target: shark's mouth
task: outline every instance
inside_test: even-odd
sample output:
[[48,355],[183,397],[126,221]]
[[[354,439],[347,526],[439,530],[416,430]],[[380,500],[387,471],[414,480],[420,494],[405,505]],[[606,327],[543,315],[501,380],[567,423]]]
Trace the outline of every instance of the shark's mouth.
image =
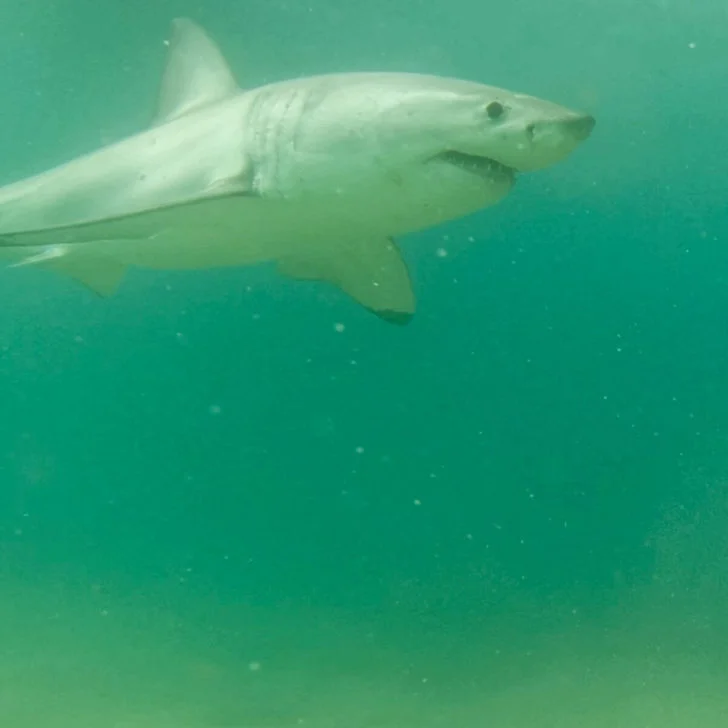
[[438,154],[436,158],[447,163],[477,175],[486,179],[505,180],[513,180],[516,174],[516,170],[488,157],[475,155],[451,150]]

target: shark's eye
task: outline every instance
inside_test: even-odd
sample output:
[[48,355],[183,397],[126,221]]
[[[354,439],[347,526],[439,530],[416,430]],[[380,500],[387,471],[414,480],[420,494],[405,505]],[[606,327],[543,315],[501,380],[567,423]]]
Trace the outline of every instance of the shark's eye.
[[504,114],[505,110],[504,106],[500,102],[494,101],[488,104],[486,108],[486,112],[489,118],[494,120],[500,118]]

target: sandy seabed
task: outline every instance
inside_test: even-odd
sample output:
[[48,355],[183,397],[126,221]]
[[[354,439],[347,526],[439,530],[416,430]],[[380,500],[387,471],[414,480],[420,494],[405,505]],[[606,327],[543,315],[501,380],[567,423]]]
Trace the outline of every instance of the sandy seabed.
[[133,595],[99,585],[56,581],[28,583],[2,582],[0,605],[0,726],[15,728],[384,728],[721,728],[728,726],[728,655],[722,637],[706,620],[691,619],[689,607],[663,609],[664,600],[645,601],[637,614],[634,605],[607,621],[587,624],[576,616],[552,622],[550,629],[524,629],[532,622],[524,612],[515,623],[505,618],[460,630],[404,613],[375,615],[370,618],[301,607],[267,608],[220,604],[211,594],[181,601],[165,590]]

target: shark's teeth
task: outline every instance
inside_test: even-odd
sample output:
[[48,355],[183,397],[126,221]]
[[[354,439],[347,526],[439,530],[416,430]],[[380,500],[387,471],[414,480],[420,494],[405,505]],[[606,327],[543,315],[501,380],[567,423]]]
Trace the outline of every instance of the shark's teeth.
[[437,156],[436,158],[463,169],[483,176],[512,177],[515,175],[515,170],[489,157],[475,155],[457,151],[449,150]]

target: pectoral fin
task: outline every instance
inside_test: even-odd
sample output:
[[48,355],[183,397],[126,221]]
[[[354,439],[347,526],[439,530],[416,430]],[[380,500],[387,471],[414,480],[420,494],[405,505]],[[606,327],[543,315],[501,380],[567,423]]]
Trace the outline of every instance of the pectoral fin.
[[385,321],[400,325],[408,324],[415,312],[416,303],[407,267],[394,241],[388,238],[349,241],[326,249],[303,251],[299,254],[291,255],[278,261],[278,269],[281,274],[295,279],[328,281],[343,291],[363,306]]
[[101,297],[110,297],[116,293],[126,272],[126,265],[103,255],[87,253],[76,248],[70,249],[60,246],[55,247],[42,252],[17,263],[12,267],[29,266],[37,266],[49,269],[66,276],[81,284]]

